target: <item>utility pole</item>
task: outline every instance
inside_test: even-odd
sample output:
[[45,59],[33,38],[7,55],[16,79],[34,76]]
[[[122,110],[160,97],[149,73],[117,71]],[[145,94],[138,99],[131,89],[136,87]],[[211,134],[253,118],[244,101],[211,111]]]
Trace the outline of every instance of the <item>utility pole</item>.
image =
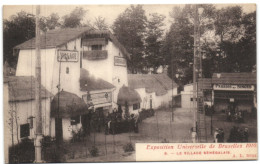
[[40,7],[41,6],[37,5],[36,10],[36,41],[35,45],[36,49],[36,54],[35,71],[35,75],[36,79],[35,84],[35,95],[36,113],[36,130],[35,149],[35,163],[41,163],[43,162],[41,156],[41,150],[42,130],[42,124],[41,97],[41,66],[40,41],[40,34],[39,19],[40,11]]
[[[197,134],[197,112],[196,97],[196,93],[197,87],[196,82],[197,76],[197,72],[198,66],[197,68],[198,54],[198,38],[199,40],[198,33],[198,7],[195,3],[194,8],[194,50],[193,67],[193,120],[192,137],[192,142],[194,143],[196,142]],[[198,101],[197,102],[198,104]]]

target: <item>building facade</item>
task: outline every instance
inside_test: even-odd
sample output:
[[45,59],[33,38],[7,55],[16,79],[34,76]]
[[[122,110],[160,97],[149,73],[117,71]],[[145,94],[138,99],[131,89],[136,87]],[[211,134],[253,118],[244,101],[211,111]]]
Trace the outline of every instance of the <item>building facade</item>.
[[[66,29],[60,29],[48,31],[41,36],[41,82],[43,86],[55,96],[62,91],[77,95],[80,98],[87,104],[92,104],[95,110],[102,111],[103,114],[110,112],[115,108],[117,108],[117,102],[119,90],[124,86],[128,86],[126,58],[130,56],[125,49],[109,31],[92,30],[88,28],[70,28]],[[34,38],[14,47],[14,50],[19,54],[17,66],[16,76],[35,76],[35,38]],[[63,129],[64,138],[66,139],[71,138],[71,134],[65,130],[70,128],[74,118],[70,118],[66,116],[65,121],[62,122],[63,126],[59,129]],[[53,129],[55,122],[59,121],[56,117],[51,120],[52,126]],[[81,127],[82,121],[80,116],[80,121],[78,121],[76,127]],[[55,135],[54,131],[51,136]]]

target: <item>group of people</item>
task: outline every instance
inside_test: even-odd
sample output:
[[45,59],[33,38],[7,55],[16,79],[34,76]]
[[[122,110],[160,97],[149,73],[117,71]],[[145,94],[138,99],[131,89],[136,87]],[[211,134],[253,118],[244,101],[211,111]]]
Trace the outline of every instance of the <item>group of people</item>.
[[239,111],[235,111],[229,110],[227,112],[227,121],[234,121],[239,123],[243,123],[244,121],[244,116],[243,112]]
[[221,128],[216,128],[216,129],[214,133],[214,142],[217,143],[223,143],[224,141],[224,130]]
[[126,118],[122,116],[122,110],[118,110],[114,109],[111,114],[110,112],[106,118],[105,125],[105,134],[116,134],[125,132],[129,132],[133,131],[137,133],[138,133],[138,116],[133,114],[131,114],[129,118]]
[[234,126],[230,131],[230,135],[228,140],[226,141],[229,142],[248,142],[249,132],[248,128],[244,128],[244,129]]

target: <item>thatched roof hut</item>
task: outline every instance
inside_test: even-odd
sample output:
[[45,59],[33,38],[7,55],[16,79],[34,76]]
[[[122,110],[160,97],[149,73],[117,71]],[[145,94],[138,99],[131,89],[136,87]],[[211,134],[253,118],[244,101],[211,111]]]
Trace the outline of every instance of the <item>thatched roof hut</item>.
[[61,92],[57,93],[54,97],[52,102],[51,103],[51,117],[58,117],[58,113],[60,118],[67,118],[76,116],[86,114],[88,113],[88,109],[89,105],[88,105],[79,97],[75,94],[68,92],[62,90]]
[[[35,100],[35,77],[31,76],[9,76],[4,78],[4,82],[8,83],[9,98],[9,102],[26,101]],[[53,97],[52,93],[50,93],[42,84],[41,87],[41,98],[43,99]]]
[[121,105],[125,105],[127,101],[128,106],[129,105],[132,105],[138,103],[140,103],[142,101],[140,96],[136,90],[135,92],[135,90],[125,86],[122,86],[119,91],[118,96],[117,104]]

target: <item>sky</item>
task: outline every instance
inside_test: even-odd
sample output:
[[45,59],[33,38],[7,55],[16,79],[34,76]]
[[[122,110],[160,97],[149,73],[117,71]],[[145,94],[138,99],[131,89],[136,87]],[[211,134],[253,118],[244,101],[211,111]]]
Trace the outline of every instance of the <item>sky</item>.
[[[125,12],[123,11],[131,5],[124,4],[126,5],[41,5],[41,15],[44,16],[48,16],[52,13],[56,13],[61,17],[69,13],[78,6],[79,6],[88,11],[86,15],[85,20],[89,20],[92,22],[99,16],[105,18],[106,22],[111,26],[120,13]],[[155,13],[155,12],[166,16],[165,22],[166,28],[169,28],[171,19],[169,15],[169,14],[175,6],[183,6],[185,5],[173,4],[150,5],[146,4],[142,6],[144,7],[143,8],[146,12],[147,17],[150,13]],[[5,19],[9,19],[11,15],[13,15],[17,13],[17,12],[24,11],[35,14],[36,10],[36,6],[30,5],[14,5],[12,6],[4,6],[3,11],[3,18]],[[240,3],[240,5],[243,9],[243,11],[247,13],[253,11],[257,10],[256,9],[254,4],[245,4],[241,5]],[[235,4],[230,5],[224,4],[219,4],[215,7],[220,8],[228,6],[237,5]]]

